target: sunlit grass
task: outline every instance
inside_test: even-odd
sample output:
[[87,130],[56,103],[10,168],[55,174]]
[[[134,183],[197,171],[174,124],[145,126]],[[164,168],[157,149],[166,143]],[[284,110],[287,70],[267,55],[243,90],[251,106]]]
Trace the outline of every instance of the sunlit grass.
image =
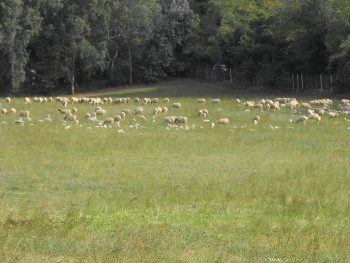
[[[234,90],[205,96],[194,91],[203,88],[200,82],[188,92],[176,98],[164,93],[173,102],[181,102],[183,108],[170,110],[168,115],[183,115],[189,118],[189,126],[196,125],[194,130],[168,130],[162,123],[163,116],[157,116],[152,123],[152,108],[166,104],[144,105],[146,122],[135,116],[128,116],[119,127],[96,128],[97,123],[84,123],[82,114],[94,111],[94,106],[76,104],[81,126],[73,124],[68,130],[61,122],[62,117],[57,111],[58,103],[24,105],[22,99],[17,99],[9,106],[0,98],[1,107],[30,110],[33,119],[22,127],[13,123],[18,116],[0,116],[0,139],[0,258],[2,262],[349,262],[350,236],[349,218],[350,212],[350,155],[349,124],[342,116],[335,120],[325,118],[318,124],[297,125],[288,121],[299,117],[287,110],[276,112],[245,111],[234,103]],[[199,105],[194,103],[197,97],[222,98],[221,105]],[[133,109],[137,104],[129,105],[103,105],[110,116],[125,108]],[[195,114],[199,108],[208,108],[210,122],[204,122]],[[231,119],[228,127],[211,126],[211,122],[223,117]],[[48,113],[52,115],[53,123],[37,122]],[[130,128],[134,117],[145,129]],[[171,91],[179,84],[168,83],[161,89]],[[256,114],[261,116],[261,123],[255,126],[251,120]],[[226,85],[216,84],[219,91],[226,89]],[[206,84],[210,94],[215,86]],[[154,97],[157,91],[152,91],[148,97]]]

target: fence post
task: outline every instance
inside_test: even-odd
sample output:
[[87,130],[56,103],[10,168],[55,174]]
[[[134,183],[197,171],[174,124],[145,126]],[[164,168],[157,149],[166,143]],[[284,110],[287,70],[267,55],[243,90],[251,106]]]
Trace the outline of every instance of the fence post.
[[293,91],[295,87],[294,86],[294,74],[292,74],[292,89]]
[[322,78],[322,74],[320,74],[320,79],[321,93],[323,91],[323,87]]
[[230,82],[233,82],[232,75],[232,69],[230,67]]

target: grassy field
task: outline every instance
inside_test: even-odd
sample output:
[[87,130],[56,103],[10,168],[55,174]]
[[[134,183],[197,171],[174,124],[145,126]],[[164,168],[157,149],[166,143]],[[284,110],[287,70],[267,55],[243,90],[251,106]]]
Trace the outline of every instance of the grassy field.
[[[181,102],[182,108],[169,110],[168,115],[188,116],[188,123],[180,128],[162,125],[163,115],[152,118],[153,105],[144,105],[146,121],[136,116],[129,116],[118,126],[103,128],[94,123],[84,123],[83,114],[94,110],[94,106],[74,104],[80,124],[62,123],[62,117],[56,109],[62,105],[56,103],[24,105],[23,98],[14,99],[9,106],[2,97],[0,108],[30,110],[32,121],[27,120],[23,126],[14,123],[18,116],[0,115],[0,262],[350,262],[350,124],[344,115],[336,119],[328,119],[325,115],[319,124],[310,122],[305,125],[293,123],[299,116],[286,109],[277,112],[254,110],[248,112],[234,103],[234,98],[270,98],[274,94],[253,93],[232,88],[230,84],[189,81],[174,81],[153,86],[146,86],[131,90],[109,91],[98,96],[129,97],[170,97],[170,102]],[[102,105],[110,117],[125,108],[134,109],[136,104],[125,105]],[[194,102],[199,97],[222,99],[221,105],[199,105]],[[211,128],[211,123],[224,116],[231,120],[228,126]],[[209,109],[208,123],[197,117],[196,111],[202,108]],[[52,116],[53,122],[38,122],[48,113]],[[261,122],[255,126],[251,119],[256,115],[261,116]],[[143,126],[135,129],[135,122]],[[161,102],[156,106],[167,106]]]

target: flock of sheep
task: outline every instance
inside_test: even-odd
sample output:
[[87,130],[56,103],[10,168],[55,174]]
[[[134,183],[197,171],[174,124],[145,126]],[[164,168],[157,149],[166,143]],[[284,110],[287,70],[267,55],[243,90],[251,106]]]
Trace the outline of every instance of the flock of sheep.
[[[190,117],[179,115],[168,115],[170,109],[175,109],[170,112],[176,112],[182,110],[175,110],[181,108],[181,103],[177,102],[170,104],[170,98],[165,98],[161,99],[157,98],[133,98],[103,98],[69,97],[44,98],[38,97],[30,98],[26,97],[24,100],[24,106],[34,102],[38,104],[55,103],[59,105],[56,114],[61,114],[63,122],[79,123],[77,116],[78,109],[77,108],[79,104],[86,104],[93,107],[93,112],[87,112],[83,114],[84,119],[79,122],[97,122],[101,125],[116,125],[120,128],[120,123],[129,116],[136,115],[141,119],[146,121],[149,119],[145,115],[145,108],[153,117],[153,123],[157,115],[164,115],[162,122],[166,125],[182,125],[188,123]],[[238,98],[231,102],[239,108],[247,112],[255,110],[260,111],[278,111],[282,109],[289,109],[293,114],[305,112],[305,114],[297,118],[295,122],[305,124],[310,121],[314,121],[318,124],[324,116],[328,116],[329,119],[336,118],[341,114],[350,115],[350,99],[343,99],[339,105],[333,105],[333,101],[329,99],[314,100],[300,103],[294,98],[276,98],[274,99],[262,99],[257,102],[251,101],[242,101]],[[1,107],[1,114],[5,115],[9,114],[20,117],[14,122],[23,126],[26,120],[31,121],[31,116],[29,110],[22,110],[18,112],[16,108],[11,107],[12,99],[8,96],[3,103],[9,107]],[[109,114],[111,113],[102,107],[107,104],[119,104],[124,105],[125,109],[120,110],[117,114]],[[220,99],[212,99],[207,101],[205,98],[200,98],[193,102],[200,106],[209,103],[215,105],[220,105]],[[202,107],[198,106],[197,113],[198,118],[203,118],[203,121],[210,122],[207,118],[210,112]],[[221,118],[210,124],[212,128],[217,124],[222,126],[230,123],[229,118]],[[250,120],[256,125],[260,122],[261,117],[257,115]],[[50,114],[46,114],[42,121],[52,122]],[[153,108],[151,105],[158,105],[163,103],[162,107],[158,106]],[[125,106],[130,104],[131,109]],[[151,114],[149,107],[152,108]],[[290,122],[294,122],[291,118]],[[136,121],[134,116],[133,120]]]

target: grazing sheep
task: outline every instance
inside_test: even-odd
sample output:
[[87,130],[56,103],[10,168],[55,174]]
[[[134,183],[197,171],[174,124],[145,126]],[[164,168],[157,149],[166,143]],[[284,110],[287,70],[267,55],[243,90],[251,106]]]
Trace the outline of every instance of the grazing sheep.
[[153,109],[153,115],[156,115],[162,113],[162,108],[158,107],[157,107]]
[[122,117],[120,115],[116,115],[112,117],[114,120],[114,122],[120,122],[121,119],[122,121]]
[[177,116],[179,117],[176,117],[174,121],[176,124],[181,123],[187,123],[187,117],[181,116]]
[[22,125],[26,122],[22,120],[24,119],[20,118],[16,120],[15,123],[18,124]]
[[134,103],[137,103],[141,100],[137,97],[135,98],[134,99]]
[[49,114],[46,114],[44,120],[44,121],[48,121],[51,122],[52,120]]
[[85,120],[87,120],[91,118],[91,114],[89,113],[85,113],[84,116]]
[[11,108],[10,111],[10,112],[12,115],[16,115],[17,114],[17,110],[15,108]]
[[237,105],[240,105],[241,104],[241,100],[237,98],[236,100],[235,100]]
[[159,101],[159,99],[157,98],[152,98],[151,100],[151,104],[156,103],[160,102]]
[[308,103],[300,103],[300,107],[303,108],[311,109],[312,108],[310,104]]
[[19,116],[26,117],[28,118],[30,116],[30,112],[28,111],[20,111]]
[[300,123],[301,121],[301,123],[306,124],[307,120],[308,122],[308,117],[306,116],[300,116],[296,121],[296,123]]
[[165,103],[169,103],[170,99],[168,98],[164,98],[163,101]]
[[75,121],[76,123],[77,119],[76,115],[74,115],[68,114],[70,115],[66,115],[64,118],[64,120],[69,121],[73,121],[71,122]]
[[74,115],[75,114],[78,112],[77,108],[73,107],[71,111]]
[[280,110],[280,108],[279,104],[275,102],[276,103],[271,104],[270,107],[271,109],[276,110]]
[[208,110],[206,109],[201,109],[203,110],[198,110],[198,112],[197,113],[199,117],[207,117],[208,115]]
[[334,111],[336,112],[333,111],[331,112],[329,112],[328,115],[329,119],[332,118],[337,118],[341,112],[339,111]]
[[181,103],[174,103],[170,105],[169,108],[180,108],[181,107]]
[[151,101],[151,98],[144,98],[143,100],[146,105],[151,103],[152,99]]
[[167,107],[163,107],[162,109],[162,113],[166,113],[165,114],[168,112],[168,108]]
[[7,109],[3,108],[2,107],[1,113],[5,115],[8,113]]
[[258,122],[260,121],[260,116],[256,116],[253,118],[253,122],[255,125],[259,123]]
[[309,115],[308,116],[309,121],[310,120],[314,120],[318,123],[320,120],[321,122],[321,118],[317,113],[313,113]]
[[176,116],[167,116],[169,117],[165,117],[163,120],[163,123],[174,123],[176,118]]
[[325,110],[322,108],[316,108],[312,110],[315,110],[313,111],[320,115],[324,115],[325,114]]
[[72,114],[70,109],[58,109],[59,112],[63,115],[71,115]]
[[10,97],[6,97],[6,101],[7,103],[11,103],[11,98]]
[[123,109],[120,111],[128,115],[131,114],[131,110],[129,109]]
[[307,109],[307,113],[306,111],[307,115],[311,115],[311,114],[315,113],[314,110],[310,109]]
[[113,117],[109,117],[105,119],[103,123],[104,124],[113,124],[115,120],[114,119]]
[[197,98],[196,103],[201,103],[202,104],[206,102],[206,99],[202,98],[199,99],[198,100]]
[[243,103],[243,105],[244,107],[253,108],[255,104],[253,101],[247,101]]
[[24,99],[25,104],[31,103],[31,102],[30,98],[26,97]]
[[227,118],[224,118],[217,120],[216,123],[224,125],[225,124],[229,124],[229,119]]
[[261,110],[263,110],[264,104],[260,103],[258,103],[254,105],[253,108],[257,108]]
[[96,113],[96,115],[104,115],[108,112],[106,110],[102,109],[100,110],[95,111]]
[[133,112],[136,116],[138,114],[142,114],[144,110],[143,107],[136,107],[133,111]]
[[213,99],[209,102],[215,104],[220,104],[221,100],[220,102],[220,99]]
[[66,100],[62,100],[61,103],[65,109],[67,107],[68,103]]
[[120,112],[119,114],[123,120],[124,119],[125,119],[126,114],[124,112]]

